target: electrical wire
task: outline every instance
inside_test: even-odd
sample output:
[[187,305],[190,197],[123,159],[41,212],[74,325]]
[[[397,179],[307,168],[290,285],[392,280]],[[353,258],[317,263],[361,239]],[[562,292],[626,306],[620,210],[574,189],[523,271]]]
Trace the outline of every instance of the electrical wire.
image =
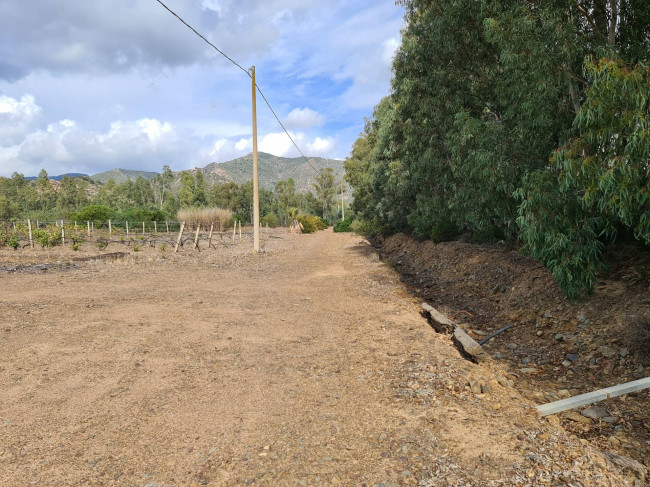
[[[205,42],[234,65],[247,74],[251,79],[252,77],[250,72],[244,68],[224,52],[217,47],[165,4],[162,0],[155,0],[170,13]],[[316,174],[320,175],[320,172],[315,168],[307,157],[301,150],[283,124],[268,100],[256,82],[255,87],[263,99],[273,115],[293,145],[311,168]]]

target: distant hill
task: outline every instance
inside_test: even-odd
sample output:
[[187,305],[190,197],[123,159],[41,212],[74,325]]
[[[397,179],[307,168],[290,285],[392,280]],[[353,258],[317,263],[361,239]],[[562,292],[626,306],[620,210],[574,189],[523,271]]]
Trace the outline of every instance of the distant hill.
[[[77,178],[88,177],[88,175],[80,173],[67,173],[62,175],[54,176],[48,176],[48,180],[49,179],[57,181],[61,181],[64,177]],[[34,176],[32,177],[27,177],[24,179],[31,181],[36,180],[39,178]]]
[[[296,183],[296,191],[301,192],[307,192],[319,170],[330,167],[334,170],[336,178],[340,179],[344,174],[343,161],[314,157],[306,159],[301,157],[295,158],[287,158],[274,156],[270,154],[259,152],[258,156],[259,176],[260,187],[272,190],[278,181],[293,178]],[[243,157],[223,163],[212,163],[201,169],[194,169],[202,171],[208,185],[214,182],[234,182],[241,184],[252,179],[253,159],[251,153]]]
[[[286,158],[260,152],[258,158],[260,187],[272,190],[278,181],[293,178],[298,192],[306,192],[310,190],[315,177],[321,169],[331,167],[334,171],[336,179],[340,180],[344,174],[343,161],[339,160],[314,157],[306,159],[301,157],[295,158]],[[212,163],[203,168],[195,168],[188,171],[194,174],[198,171],[202,172],[208,187],[215,183],[233,182],[240,184],[252,180],[252,153],[243,157],[223,163]],[[121,169],[114,169],[93,175],[92,179],[103,184],[112,179],[118,184],[130,180],[134,181],[140,176],[150,181],[159,173]],[[180,172],[175,172],[172,187],[177,189],[180,184]]]
[[159,173],[142,171],[130,170],[118,168],[93,175],[91,178],[96,181],[105,184],[112,178],[118,184],[126,182],[128,180],[134,181],[138,179],[138,177],[142,177],[148,180],[151,180]]

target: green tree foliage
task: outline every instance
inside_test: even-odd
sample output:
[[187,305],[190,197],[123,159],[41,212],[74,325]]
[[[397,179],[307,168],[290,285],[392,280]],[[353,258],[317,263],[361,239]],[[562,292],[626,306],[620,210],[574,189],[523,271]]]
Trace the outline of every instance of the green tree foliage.
[[182,208],[188,208],[193,206],[195,201],[195,181],[194,177],[191,173],[187,171],[182,171],[180,179],[180,189],[178,195],[180,206]]
[[648,100],[650,96],[647,61],[650,44],[650,2],[635,0],[550,0],[546,2],[524,2],[517,0],[401,0],[406,12],[402,43],[393,62],[393,92],[378,105],[345,162],[346,178],[354,193],[353,210],[374,228],[410,231],[442,241],[468,231],[477,239],[523,238],[526,250],[550,267],[568,296],[576,297],[593,286],[602,265],[602,245],[624,227],[648,245]]
[[194,206],[199,207],[205,207],[207,204],[207,197],[205,181],[204,176],[202,171],[197,170],[195,178],[194,197]]
[[335,176],[332,168],[325,168],[320,171],[318,176],[316,176],[314,184],[312,184],[316,192],[316,198],[320,205],[321,211],[321,215],[323,218],[327,218],[332,208],[336,188],[335,187]]

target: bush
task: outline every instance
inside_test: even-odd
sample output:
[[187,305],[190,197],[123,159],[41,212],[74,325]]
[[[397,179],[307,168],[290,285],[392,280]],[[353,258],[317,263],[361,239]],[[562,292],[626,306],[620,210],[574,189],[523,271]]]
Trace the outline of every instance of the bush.
[[454,240],[459,234],[459,229],[457,225],[449,220],[443,220],[433,227],[430,234],[430,237],[433,242],[438,243],[450,241]]
[[309,215],[304,214],[300,214],[297,219],[302,226],[303,233],[313,233],[319,230],[323,230],[327,228],[327,226],[320,217]]
[[279,224],[278,216],[274,213],[269,213],[261,219],[261,224],[264,225],[268,224],[268,226],[272,228],[276,228]]
[[370,238],[375,236],[381,233],[383,228],[381,224],[380,225],[376,219],[370,220],[353,220],[350,226],[352,232],[354,232]]
[[84,208],[71,218],[71,220],[80,221],[103,222],[112,218],[114,212],[109,208],[105,206],[101,205],[89,205]]
[[333,230],[335,232],[350,232],[352,231],[351,226],[353,221],[349,219],[347,220],[342,220],[336,223]]

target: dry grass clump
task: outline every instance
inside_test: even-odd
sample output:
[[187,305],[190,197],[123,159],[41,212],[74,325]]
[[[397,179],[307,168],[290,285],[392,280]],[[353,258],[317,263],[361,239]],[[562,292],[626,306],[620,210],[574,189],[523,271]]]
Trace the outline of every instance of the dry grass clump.
[[213,208],[193,208],[181,210],[178,211],[177,215],[178,221],[184,221],[189,224],[195,225],[208,226],[213,223],[221,229],[225,228],[232,218],[232,210],[215,207]]

